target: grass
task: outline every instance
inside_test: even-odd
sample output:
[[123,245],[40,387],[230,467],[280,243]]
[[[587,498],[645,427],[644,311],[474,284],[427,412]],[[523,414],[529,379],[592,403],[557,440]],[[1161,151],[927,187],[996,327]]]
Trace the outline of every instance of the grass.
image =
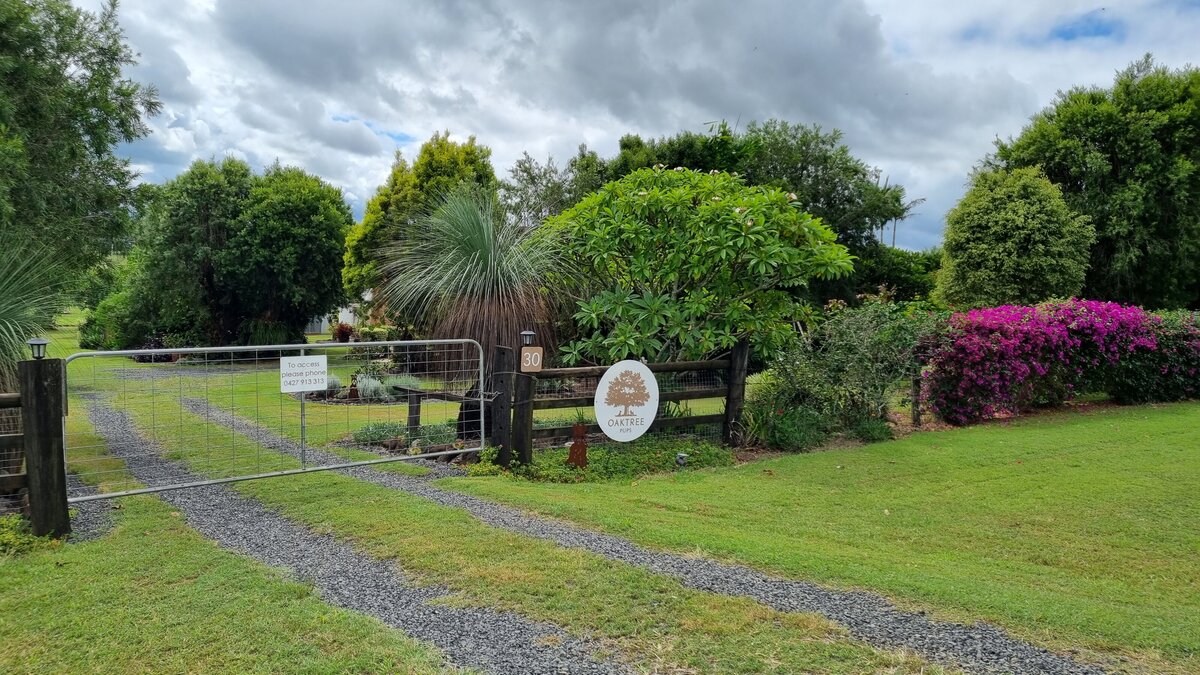
[[283,579],[276,571],[208,543],[157,498],[134,497],[123,500],[114,532],[99,540],[37,551],[18,558],[0,559],[0,668],[9,673],[84,672],[437,672],[441,659],[438,651],[370,618],[326,605],[308,586]]
[[[130,497],[119,502],[120,509],[112,510],[113,530],[95,541],[66,545],[44,545],[22,556],[0,556],[0,669],[11,673],[82,672],[438,672],[443,668],[439,651],[371,618],[329,606],[319,599],[311,587],[284,579],[277,571],[217,547],[186,526],[180,514],[155,497]],[[93,474],[101,491],[130,481],[121,461],[108,456],[104,474]],[[72,433],[97,452],[103,447],[82,415],[69,418]]]
[[911,437],[846,451],[787,456],[733,468],[648,478],[632,483],[569,485],[520,482],[489,478],[449,479],[441,485],[612,532],[646,545],[727,559],[784,575],[841,586],[867,588],[959,620],[990,619],[1023,636],[1060,649],[1082,647],[1101,659],[1121,655],[1153,672],[1200,672],[1200,553],[1200,403],[1057,414]]
[[[558,624],[574,634],[596,638],[640,668],[647,670],[696,669],[724,672],[941,672],[909,654],[877,650],[850,638],[834,624],[813,615],[780,613],[745,599],[725,597],[686,589],[674,580],[632,566],[484,525],[462,510],[444,507],[411,495],[336,474],[317,474],[233,484],[234,488],[314,530],[345,539],[375,557],[398,560],[407,573],[420,581],[441,584],[457,592],[454,603],[516,611],[531,618]],[[186,453],[183,458],[195,469],[216,476],[213,470]],[[183,411],[186,426],[205,427],[205,420]],[[135,422],[144,429],[150,424],[145,411],[134,410]],[[178,450],[171,436],[160,440],[168,452]],[[284,465],[295,460],[281,455],[277,459]]]

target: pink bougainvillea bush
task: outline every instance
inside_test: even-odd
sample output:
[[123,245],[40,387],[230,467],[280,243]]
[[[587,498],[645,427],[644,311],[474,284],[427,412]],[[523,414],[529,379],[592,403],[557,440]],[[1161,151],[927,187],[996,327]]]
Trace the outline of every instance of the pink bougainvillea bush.
[[1142,403],[1172,401],[1200,398],[1200,313],[1189,311],[1173,311],[1156,314],[1153,329],[1156,345],[1150,349],[1138,349],[1122,358],[1107,373],[1105,389],[1114,400],[1120,403]]
[[1133,355],[1158,353],[1157,327],[1162,319],[1139,308],[1101,301],[1070,300],[1050,302],[1035,306],[1001,306],[954,314],[942,341],[930,352],[924,375],[924,399],[941,418],[953,424],[967,424],[1002,413],[1016,413],[1034,406],[1057,404],[1084,389],[1103,389],[1117,364]]

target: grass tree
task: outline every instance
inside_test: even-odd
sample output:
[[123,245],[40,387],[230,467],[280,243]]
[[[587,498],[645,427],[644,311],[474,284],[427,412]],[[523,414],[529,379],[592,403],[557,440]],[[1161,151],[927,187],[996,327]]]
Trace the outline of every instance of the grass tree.
[[[379,269],[384,279],[380,299],[395,313],[409,318],[435,338],[469,338],[479,342],[490,368],[491,353],[496,345],[516,347],[522,330],[533,329],[542,333],[550,343],[553,307],[544,290],[546,276],[555,268],[558,259],[549,239],[505,217],[491,193],[464,185],[445,194],[429,212],[399,238],[381,251]],[[464,403],[459,414],[459,437],[478,436],[478,408]],[[464,355],[463,362],[442,364],[448,372],[468,373],[473,355]]]
[[[55,318],[64,308],[62,272],[53,253],[46,249],[22,243],[11,230],[0,230],[0,391],[16,391],[16,363],[27,356],[26,340],[46,333],[52,326]],[[0,434],[15,431],[16,417],[12,411],[0,411]]]
[[547,276],[557,267],[558,257],[548,238],[536,236],[536,231],[506,219],[490,193],[464,186],[445,194],[433,209],[399,239],[381,249],[380,269],[385,280],[380,290],[383,302],[393,311],[412,320],[434,338],[470,338],[478,341],[488,356],[495,345],[516,346],[521,331],[534,328],[549,341],[554,308],[544,289]]

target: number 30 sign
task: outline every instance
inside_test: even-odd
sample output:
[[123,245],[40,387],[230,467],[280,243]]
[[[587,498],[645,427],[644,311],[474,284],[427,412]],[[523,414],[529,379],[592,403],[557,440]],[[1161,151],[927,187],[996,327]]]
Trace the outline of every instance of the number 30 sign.
[[520,372],[526,373],[531,372],[541,372],[543,365],[544,348],[539,346],[526,346],[521,348],[520,357]]

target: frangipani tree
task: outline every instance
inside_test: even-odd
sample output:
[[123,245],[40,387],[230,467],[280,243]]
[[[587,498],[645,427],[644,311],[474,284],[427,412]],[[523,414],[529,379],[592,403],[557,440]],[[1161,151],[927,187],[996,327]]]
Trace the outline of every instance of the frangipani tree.
[[707,358],[729,349],[739,340],[747,337],[762,354],[777,348],[794,334],[793,324],[809,312],[792,291],[816,279],[833,279],[852,272],[851,257],[830,229],[805,212],[794,196],[772,188],[746,186],[736,175],[656,168],[640,170],[609,184],[549,222],[546,227],[590,283],[588,294],[580,298],[575,318],[584,336],[563,348],[567,362],[612,362],[627,358],[644,358],[654,361]]

